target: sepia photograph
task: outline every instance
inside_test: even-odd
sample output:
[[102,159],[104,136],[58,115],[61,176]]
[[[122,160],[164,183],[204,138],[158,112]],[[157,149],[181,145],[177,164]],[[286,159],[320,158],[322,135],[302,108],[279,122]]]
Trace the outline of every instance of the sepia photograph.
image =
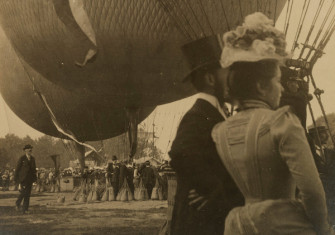
[[62,234],[169,235],[335,235],[335,0],[0,0],[0,234]]

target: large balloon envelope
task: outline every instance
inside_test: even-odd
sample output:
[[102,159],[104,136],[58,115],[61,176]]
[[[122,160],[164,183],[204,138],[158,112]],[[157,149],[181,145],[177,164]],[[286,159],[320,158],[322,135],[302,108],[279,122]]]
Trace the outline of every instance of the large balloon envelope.
[[152,110],[154,106],[174,101],[191,95],[195,92],[190,84],[182,83],[183,78],[190,72],[180,49],[182,45],[196,39],[218,33],[222,33],[235,27],[243,21],[244,16],[256,11],[263,12],[275,20],[284,6],[286,0],[269,1],[265,0],[250,1],[246,0],[233,1],[229,0],[98,0],[0,0],[0,21],[4,31],[20,60],[16,60],[12,70],[8,65],[8,61],[3,59],[0,64],[1,68],[0,90],[7,103],[19,117],[38,130],[51,135],[59,135],[50,119],[50,114],[41,99],[32,92],[37,89],[46,99],[58,120],[66,130],[70,131],[80,140],[96,140],[112,137],[125,131],[128,126],[125,109],[140,108],[136,122],[143,120]]
[[[47,80],[33,69],[26,63],[18,58],[1,29],[0,34],[0,91],[4,99],[8,105],[22,120],[35,129],[46,134],[57,137],[68,138],[60,133],[56,128],[52,120],[49,110],[36,92],[40,91],[44,96],[57,121],[66,132],[71,134],[80,141],[100,140],[119,135],[127,130],[128,126],[126,114],[123,108],[113,108],[105,104],[101,104],[95,100],[95,94],[84,89],[78,89],[77,92],[71,92]],[[138,114],[138,120],[142,121],[153,111],[154,107],[143,107]]]
[[[131,0],[92,0],[88,1],[72,0],[0,0],[0,15],[1,23],[8,37],[21,57],[33,68],[47,79],[67,89],[73,90],[83,87],[97,93],[96,98],[115,107],[136,106],[153,106],[181,99],[194,93],[190,85],[181,83],[182,79],[190,72],[184,61],[180,48],[184,44],[192,40],[214,33],[222,33],[242,22],[245,15],[261,10],[272,18],[277,18],[286,1],[282,0],[271,1],[265,0],[252,1],[248,0],[233,1],[229,0],[143,0],[139,1]],[[83,20],[82,27],[79,27],[81,21],[74,18],[76,10],[72,2],[82,2],[82,14],[86,14],[87,21]],[[84,67],[77,66],[75,62],[82,62],[87,54],[88,50],[94,46],[97,52]],[[88,39],[95,38],[96,46]],[[85,38],[85,32],[92,35]],[[83,27],[89,25],[84,31]]]

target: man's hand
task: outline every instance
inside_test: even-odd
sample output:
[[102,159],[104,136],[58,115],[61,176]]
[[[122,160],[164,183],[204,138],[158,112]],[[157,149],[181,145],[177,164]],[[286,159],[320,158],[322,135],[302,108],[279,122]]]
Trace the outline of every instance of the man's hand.
[[189,191],[189,193],[188,197],[190,201],[189,200],[189,205],[195,207],[199,212],[208,202],[208,201],[204,196],[200,196],[196,191],[197,190],[193,189]]

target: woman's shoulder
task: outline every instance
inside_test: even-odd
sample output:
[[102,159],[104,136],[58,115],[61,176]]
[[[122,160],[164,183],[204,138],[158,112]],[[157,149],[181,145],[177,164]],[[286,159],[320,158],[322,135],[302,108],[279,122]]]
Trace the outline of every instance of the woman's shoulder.
[[289,135],[293,132],[297,134],[299,133],[301,136],[305,136],[305,132],[303,127],[299,119],[294,113],[292,109],[288,106],[284,106],[274,111],[268,124],[269,128],[274,136],[277,137],[281,136],[281,137]]

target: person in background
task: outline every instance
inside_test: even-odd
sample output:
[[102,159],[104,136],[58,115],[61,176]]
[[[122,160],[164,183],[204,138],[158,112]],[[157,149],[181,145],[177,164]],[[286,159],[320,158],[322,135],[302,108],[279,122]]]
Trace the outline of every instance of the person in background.
[[327,147],[327,143],[329,138],[328,129],[324,126],[317,126],[309,129],[308,133],[311,140],[311,147],[315,163],[317,168],[326,194],[326,198],[327,206],[332,225],[335,225],[335,151]]
[[19,187],[20,193],[16,202],[16,209],[18,212],[21,208],[21,203],[23,199],[23,203],[22,212],[23,214],[28,213],[30,197],[32,185],[37,180],[36,173],[36,166],[35,159],[32,155],[32,151],[33,147],[29,144],[24,146],[23,150],[24,150],[25,154],[19,158],[15,171],[15,174],[14,179],[17,185],[19,183]]
[[112,163],[109,164],[107,170],[107,171],[110,176],[110,181],[112,186],[114,190],[114,196],[116,197],[118,193],[119,189],[120,175],[120,166],[117,161],[117,157],[115,156],[116,155],[112,156]]
[[154,171],[151,167],[150,161],[146,161],[145,163],[145,167],[142,170],[140,174],[141,174],[142,181],[144,185],[144,186],[147,190],[149,198],[150,200],[152,192],[152,191],[155,184],[155,176]]

